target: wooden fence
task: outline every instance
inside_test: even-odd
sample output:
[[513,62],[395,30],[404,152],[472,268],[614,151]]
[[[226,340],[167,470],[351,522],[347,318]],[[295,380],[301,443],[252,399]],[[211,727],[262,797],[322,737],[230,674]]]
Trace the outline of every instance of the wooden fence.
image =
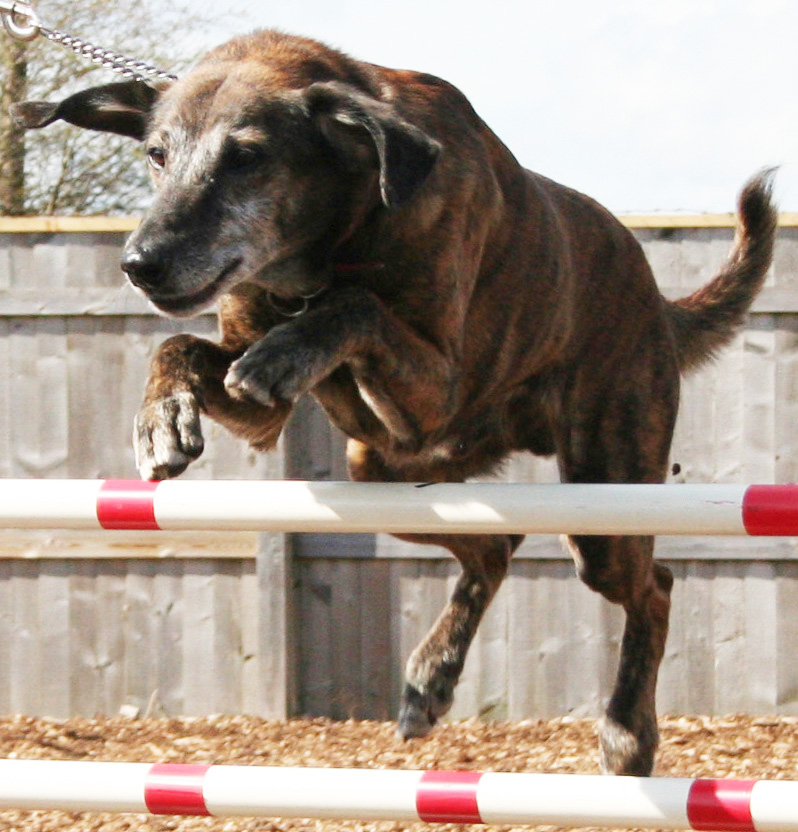
[[[279,717],[290,713],[381,718],[395,716],[402,667],[409,652],[438,614],[457,577],[457,564],[441,549],[415,547],[384,536],[285,535],[103,532],[94,534],[56,531],[3,533],[0,537],[0,711],[57,716],[116,712],[124,705],[170,715],[244,712]],[[135,477],[129,432],[155,344],[177,330],[212,334],[216,323],[209,315],[178,324],[157,316],[125,285],[118,267],[119,250],[130,220],[0,219],[0,477]],[[659,538],[658,553],[677,573],[671,633],[660,685],[660,710],[683,713],[798,713],[798,563],[795,539]],[[454,717],[478,714],[493,718],[597,714],[610,691],[622,622],[619,612],[578,583],[556,537],[528,537],[478,635],[457,692]],[[774,267],[745,332],[717,362],[686,381],[672,459],[681,467],[673,481],[785,482],[798,480],[798,216],[784,216]],[[261,457],[206,422],[207,450],[185,477],[345,479],[341,439],[311,402],[302,403],[276,453]],[[627,218],[644,246],[665,294],[682,295],[709,279],[730,248],[733,233],[729,216]],[[505,469],[507,480],[548,481],[556,479],[553,462],[518,456]]]

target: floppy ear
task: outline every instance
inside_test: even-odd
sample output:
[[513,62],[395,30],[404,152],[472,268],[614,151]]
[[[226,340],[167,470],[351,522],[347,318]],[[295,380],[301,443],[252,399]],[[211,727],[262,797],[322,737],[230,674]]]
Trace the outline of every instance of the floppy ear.
[[[335,144],[357,141],[356,133],[365,130],[377,156],[379,167],[379,182],[383,203],[390,208],[400,207],[411,198],[428,177],[441,150],[441,145],[423,131],[400,117],[392,106],[366,95],[349,85],[334,81],[313,83],[305,92],[305,97],[312,115],[323,120],[323,128]],[[352,127],[360,129],[353,133]]]
[[100,86],[84,90],[65,99],[59,103],[37,102],[25,102],[12,105],[10,109],[12,117],[17,124],[26,128],[42,128],[60,119],[80,127],[99,131],[116,133],[139,140],[143,139],[149,114],[164,87],[156,88],[141,81],[130,81]]

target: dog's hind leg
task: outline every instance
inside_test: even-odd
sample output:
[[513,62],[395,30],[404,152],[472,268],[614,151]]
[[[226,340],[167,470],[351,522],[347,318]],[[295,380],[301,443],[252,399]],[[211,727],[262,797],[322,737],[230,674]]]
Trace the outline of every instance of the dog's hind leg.
[[668,568],[652,561],[653,537],[593,537],[581,536],[568,538],[580,578],[591,588],[624,607],[626,619],[615,686],[600,727],[601,766],[605,773],[645,776],[651,773],[658,741],[655,693],[658,671],[663,656],[668,627],[672,576]]
[[[602,768],[610,774],[650,775],[658,742],[655,696],[657,677],[667,637],[672,575],[667,568],[653,561],[654,538],[640,536],[572,536],[567,539],[580,579],[608,600],[622,606],[626,615],[617,679],[600,730]],[[678,377],[672,364],[654,361],[649,365],[640,364],[614,376],[623,381],[600,388],[590,379],[564,412],[570,414],[558,439],[558,458],[563,481],[585,483],[625,482],[654,483],[663,481],[666,473],[670,443],[678,400]]]
[[[468,650],[484,613],[506,574],[511,556],[524,537],[517,535],[473,535],[401,534],[398,538],[414,543],[438,545],[448,549],[460,562],[462,571],[451,597],[438,619],[407,661],[398,721],[398,732],[405,738],[424,736],[451,707],[455,688],[463,668]],[[352,479],[363,481],[395,481],[405,479],[402,475],[387,468],[376,455],[359,442],[350,440],[347,453]]]

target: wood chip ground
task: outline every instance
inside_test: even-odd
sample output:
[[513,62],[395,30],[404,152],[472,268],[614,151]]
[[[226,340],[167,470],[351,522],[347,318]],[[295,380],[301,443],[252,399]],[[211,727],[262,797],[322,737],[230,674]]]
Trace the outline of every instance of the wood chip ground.
[[[137,719],[113,718],[54,720],[18,716],[0,721],[0,756],[21,758],[233,764],[551,772],[597,774],[596,721],[575,719],[529,720],[514,723],[466,721],[443,725],[428,738],[404,742],[395,737],[395,723],[360,721],[333,722],[327,719],[271,721],[242,717],[183,719]],[[798,718],[732,716],[724,718],[692,717],[662,717],[657,775],[665,776],[798,779]],[[0,812],[0,829],[18,832],[94,832],[145,832],[203,830],[215,832],[430,832],[423,824],[335,822],[271,819],[184,818],[52,812]],[[440,832],[453,832],[470,827],[439,826]],[[512,827],[471,827],[489,832]]]

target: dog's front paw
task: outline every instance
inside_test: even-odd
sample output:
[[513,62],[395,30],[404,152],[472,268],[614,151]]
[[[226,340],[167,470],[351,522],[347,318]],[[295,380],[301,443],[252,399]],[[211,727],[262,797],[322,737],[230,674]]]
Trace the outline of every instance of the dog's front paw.
[[135,418],[133,436],[136,464],[142,478],[146,480],[161,480],[177,476],[185,470],[190,463],[201,455],[204,447],[197,401],[192,394],[185,392],[144,405]]
[[250,399],[268,407],[280,402],[293,402],[311,389],[328,371],[325,354],[287,330],[281,331],[276,330],[249,348],[243,356],[231,365],[224,382],[229,395],[237,400]]

